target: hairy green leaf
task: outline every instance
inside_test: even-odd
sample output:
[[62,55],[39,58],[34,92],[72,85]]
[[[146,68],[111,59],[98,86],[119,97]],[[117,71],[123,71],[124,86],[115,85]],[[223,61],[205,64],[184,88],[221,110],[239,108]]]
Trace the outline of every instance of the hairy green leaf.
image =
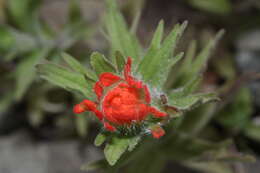
[[129,145],[129,142],[128,138],[123,138],[113,137],[110,143],[107,144],[104,150],[104,153],[107,160],[110,165],[114,165],[125,151],[126,151]]
[[93,53],[92,54],[90,58],[91,59],[90,62],[92,66],[96,72],[97,75],[100,75],[101,73],[108,72],[116,72],[116,70],[114,66],[104,57],[105,56],[97,52],[95,52]]
[[215,95],[217,94],[211,93],[203,93],[201,94],[196,94],[190,95],[183,97],[177,98],[175,97],[170,95],[169,98],[170,98],[169,103],[169,105],[173,106],[179,109],[180,110],[187,110],[192,108],[196,106],[199,106],[200,104],[204,104],[208,102],[214,101],[218,101],[220,99]]
[[223,35],[224,34],[224,30],[222,30],[218,32],[214,39],[210,40],[208,44],[206,46],[198,55],[194,60],[192,64],[192,68],[190,68],[191,70],[191,74],[198,74],[203,68],[203,66],[205,66],[213,50],[216,46],[216,45],[220,39]]
[[[106,25],[106,29],[108,33],[110,43],[112,50],[112,55],[114,55],[114,53],[117,50],[123,53],[124,56],[129,56],[133,58],[134,59],[134,63],[137,63],[140,55],[140,46],[137,39],[134,34],[133,34],[129,31],[126,23],[123,17],[119,11],[115,0],[107,0],[107,5],[108,7],[106,16],[105,21]],[[113,56],[112,60],[115,64],[115,57]]]
[[72,72],[65,68],[54,64],[48,63],[44,64],[38,64],[37,67],[39,74],[40,72],[41,77],[47,80],[52,83],[61,87],[68,90],[74,90],[79,92],[88,98],[93,98],[94,96],[92,89],[94,83],[87,82],[84,77],[84,76],[78,73]]
[[[162,76],[167,76],[168,74],[168,70],[166,70],[163,74],[161,69],[165,69],[164,68],[169,66],[170,57],[173,53],[173,51],[175,48],[179,39],[187,25],[187,22],[185,22],[181,25],[176,25],[168,36],[166,37],[161,46],[160,49],[152,49],[146,54],[138,67],[138,71],[142,76],[144,80],[154,86],[159,86],[160,82],[158,84],[158,79]],[[162,26],[158,28],[158,33],[160,33],[162,29],[159,29],[163,27]],[[156,39],[154,40],[158,40],[160,39]],[[157,42],[158,45],[158,41],[154,41]]]
[[97,80],[97,76],[96,75],[92,70],[88,70],[87,68],[82,65],[81,64],[81,63],[74,58],[68,54],[66,53],[62,53],[62,56],[63,58],[67,63],[73,70],[80,73],[84,75],[88,78],[94,80],[94,81]]
[[109,143],[108,142],[104,150],[104,153],[107,160],[110,165],[114,165],[125,151],[132,151],[136,146],[139,142],[141,138],[140,136],[136,136],[132,137],[126,137],[122,138],[117,137],[113,137]]
[[124,57],[120,51],[116,51],[116,56],[115,54],[117,68],[118,72],[122,72],[125,64],[126,62]]
[[171,99],[176,99],[187,96],[191,94],[198,89],[198,87],[202,79],[202,78],[199,74],[199,76],[194,77],[192,80],[187,82],[184,86],[185,87],[179,88],[178,88],[172,91],[170,95],[171,97]]

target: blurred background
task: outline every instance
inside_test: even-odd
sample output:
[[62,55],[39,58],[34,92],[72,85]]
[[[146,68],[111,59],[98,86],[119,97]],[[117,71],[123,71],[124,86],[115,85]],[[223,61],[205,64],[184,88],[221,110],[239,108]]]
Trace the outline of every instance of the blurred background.
[[[72,107],[77,98],[68,92],[44,81],[37,76],[34,65],[47,60],[58,62],[60,58],[59,54],[65,50],[83,63],[88,64],[89,56],[92,51],[99,51],[105,54],[109,52],[109,45],[103,33],[105,9],[105,2],[100,0],[0,0],[0,155],[0,173],[76,173],[85,172],[80,170],[82,164],[103,158],[102,150],[92,145],[100,125],[92,118],[81,116],[73,116]],[[202,89],[206,91],[219,90],[222,100],[218,107],[219,111],[208,121],[208,127],[213,131],[212,138],[232,138],[235,144],[234,150],[252,154],[256,157],[256,163],[230,163],[232,171],[239,173],[257,173],[260,168],[260,41],[260,0],[121,0],[117,0],[121,10],[129,25],[140,13],[140,20],[137,29],[137,36],[144,47],[148,46],[154,31],[160,19],[164,19],[167,32],[178,22],[188,21],[189,25],[178,47],[179,51],[185,51],[192,40],[197,40],[198,49],[205,45],[206,41],[221,29],[225,29],[225,33],[211,57],[205,73]],[[210,169],[182,165],[177,162],[169,160],[159,172],[210,172],[214,173],[225,172],[229,173],[225,167]]]

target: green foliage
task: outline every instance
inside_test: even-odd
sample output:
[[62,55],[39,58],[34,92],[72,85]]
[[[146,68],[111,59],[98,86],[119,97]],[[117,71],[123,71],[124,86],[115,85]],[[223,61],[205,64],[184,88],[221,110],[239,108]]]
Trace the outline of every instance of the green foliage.
[[102,133],[99,133],[96,137],[94,143],[96,146],[100,146],[104,143],[106,139],[106,135]]
[[178,98],[173,97],[172,99],[170,96],[170,105],[174,106],[180,110],[188,110],[195,107],[196,106],[210,102],[214,101],[218,101],[220,99],[215,95],[217,94],[211,93],[204,93],[200,94],[192,94],[184,97]]
[[140,139],[140,137],[139,136],[131,137],[117,137],[113,136],[110,142],[106,144],[104,151],[105,156],[107,160],[110,165],[114,165],[125,151],[132,151],[135,147]]
[[212,1],[204,0],[188,0],[188,1],[192,6],[201,10],[207,11],[213,13],[223,15],[229,14],[231,11],[231,4],[230,0],[210,0]]
[[199,53],[198,55],[195,54],[196,50],[196,42],[194,41],[191,42],[186,55],[185,59],[183,60],[181,68],[179,68],[175,78],[175,80],[174,82],[181,86],[185,84],[187,82],[193,79],[195,75],[196,76],[199,75],[204,71],[207,64],[209,58],[212,52],[216,46],[218,42],[223,35],[224,34],[224,30],[220,30],[222,31],[219,31],[215,37],[216,38],[211,39],[206,45]]
[[114,66],[114,65],[111,64],[105,57],[105,56],[97,52],[96,52],[92,53],[92,54],[90,58],[91,59],[90,62],[92,66],[95,70],[97,75],[100,75],[101,73],[108,72],[115,72],[116,70]]
[[66,62],[74,71],[79,73],[87,77],[88,79],[97,80],[97,77],[93,71],[88,69],[82,65],[81,64],[81,63],[74,58],[68,54],[64,53],[62,53],[62,56],[63,58]]
[[42,51],[36,51],[34,52],[30,55],[21,63],[17,66],[17,69],[15,73],[17,83],[16,84],[15,96],[16,100],[20,100],[23,95],[28,88],[32,82],[36,74],[34,67],[40,60],[46,56],[46,51],[44,50],[40,50]]
[[165,82],[165,78],[168,76],[169,68],[170,67],[176,63],[181,57],[182,56],[176,56],[172,61],[171,56],[173,55],[173,51],[177,44],[177,42],[182,34],[187,25],[187,22],[182,23],[184,24],[179,25],[177,24],[163,42],[162,45],[160,44],[163,30],[163,24],[164,23],[160,22],[151,44],[151,46],[138,67],[138,71],[142,76],[144,81],[148,82],[150,84],[155,87],[159,87],[162,86],[163,82]]
[[[220,153],[222,149],[226,152],[231,143],[220,137],[212,142],[210,137],[199,134],[206,126],[215,113],[218,104],[204,105],[207,103],[219,100],[216,93],[207,93],[197,92],[202,81],[202,74],[212,52],[223,33],[221,30],[197,55],[197,45],[195,41],[191,42],[186,54],[176,52],[177,45],[187,25],[187,22],[175,25],[168,35],[164,38],[164,22],[160,21],[151,41],[149,48],[145,52],[141,47],[135,34],[129,30],[127,24],[119,10],[115,0],[107,0],[107,12],[104,20],[110,47],[111,59],[107,59],[103,54],[95,52],[90,55],[90,64],[93,69],[89,69],[78,60],[63,52],[62,56],[66,63],[64,66],[56,58],[56,64],[48,62],[43,62],[39,60],[51,54],[52,56],[48,59],[53,60],[56,55],[61,51],[70,47],[79,36],[76,34],[71,37],[67,36],[74,31],[82,32],[79,7],[76,0],[71,3],[70,10],[70,24],[76,24],[71,29],[69,24],[61,37],[66,39],[61,45],[57,45],[57,40],[52,38],[50,42],[43,38],[40,43],[50,43],[47,50],[44,55],[34,58],[24,60],[21,64],[22,71],[30,72],[32,76],[23,82],[21,76],[18,81],[26,83],[18,85],[23,89],[22,93],[29,87],[34,78],[34,73],[31,71],[36,63],[41,63],[37,65],[37,69],[41,77],[58,86],[71,91],[76,91],[86,98],[96,101],[93,87],[100,74],[106,72],[122,75],[124,65],[128,56],[133,57],[133,75],[148,85],[153,99],[153,104],[159,109],[168,113],[170,119],[161,119],[150,117],[142,125],[140,133],[132,135],[121,133],[120,129],[116,133],[102,132],[97,135],[94,143],[97,147],[105,144],[104,153],[106,160],[101,160],[82,166],[83,170],[103,169],[116,170],[123,167],[127,167],[127,163],[131,162],[135,165],[142,165],[139,172],[146,171],[147,166],[151,167],[148,172],[156,172],[161,171],[165,163],[169,160],[174,160],[195,167],[199,167],[194,161],[203,159],[205,155],[211,155],[210,161],[221,160],[241,160],[245,159],[228,152],[223,155],[214,157],[209,153]],[[217,120],[228,127],[234,119],[239,123],[239,128],[243,129],[249,126],[251,131],[242,131],[253,138],[258,138],[255,126],[250,126],[248,117],[251,113],[250,97],[248,92],[241,91],[236,100],[235,104],[240,106],[231,105],[232,118],[228,118],[224,116],[227,112],[223,110],[223,117]],[[152,140],[145,138],[136,152],[132,152],[140,142],[143,135],[150,132],[150,127],[156,124],[165,125],[167,135],[158,141]],[[86,136],[89,122],[85,116],[78,116],[75,123],[78,131],[82,138]],[[29,45],[36,46],[34,35],[29,33],[19,35],[15,32],[18,36],[15,36],[13,40],[8,37],[3,41],[7,48],[14,39],[17,43],[17,37],[23,35],[27,39],[31,41]],[[30,48],[23,48],[21,52],[28,52]],[[189,114],[185,113],[195,108],[199,107]],[[128,126],[123,128],[127,128],[133,130]],[[23,72],[19,75],[24,76]]]
[[24,1],[16,0],[9,0],[7,4],[9,14],[14,23],[21,29],[29,31],[33,29],[32,28],[36,21],[34,20],[37,14],[36,11],[41,1],[42,0],[22,0]]
[[119,72],[119,73],[123,71],[124,66],[126,62],[124,56],[120,53],[122,52],[116,51],[115,54],[116,52],[115,58],[116,60],[117,72]]
[[43,78],[56,85],[68,90],[74,90],[79,92],[83,95],[88,98],[93,98],[94,96],[92,89],[93,84],[92,81],[86,81],[86,78],[81,74],[74,72],[73,72],[68,69],[64,68],[64,67],[49,63],[45,63],[47,64],[41,64],[37,65],[38,72],[39,72],[42,77]]
[[141,51],[140,50],[140,46],[136,37],[129,31],[126,23],[122,15],[118,10],[117,8],[118,8],[115,0],[106,0],[107,2],[107,14],[105,20],[105,25],[109,38],[108,37],[110,44],[111,48],[112,62],[116,63],[115,62],[115,51],[120,51],[124,56],[128,56],[132,57],[135,61],[133,61],[137,64],[140,58]]

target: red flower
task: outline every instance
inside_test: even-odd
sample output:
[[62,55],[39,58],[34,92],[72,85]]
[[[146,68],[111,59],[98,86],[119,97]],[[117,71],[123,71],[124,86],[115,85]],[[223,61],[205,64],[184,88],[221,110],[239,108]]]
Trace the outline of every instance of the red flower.
[[[149,90],[147,86],[141,81],[136,80],[131,74],[131,66],[132,62],[130,56],[124,68],[124,77],[118,76],[108,72],[102,73],[99,77],[99,81],[95,83],[94,90],[98,99],[97,103],[89,100],[85,100],[78,104],[74,108],[74,112],[78,114],[86,111],[90,111],[94,113],[104,125],[105,129],[109,131],[116,131],[116,126],[125,125],[129,125],[136,122],[140,122],[144,120],[147,116],[151,114],[157,118],[165,117],[167,114],[158,110],[154,107],[150,107],[151,99]],[[152,135],[156,138],[158,138],[164,134],[164,130],[163,132],[159,134],[152,129]]]

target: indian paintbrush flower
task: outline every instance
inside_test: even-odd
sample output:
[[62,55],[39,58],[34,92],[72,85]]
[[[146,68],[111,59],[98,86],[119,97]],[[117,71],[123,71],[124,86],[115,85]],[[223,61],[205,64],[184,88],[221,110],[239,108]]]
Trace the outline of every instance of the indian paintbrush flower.
[[[97,97],[97,102],[92,101],[84,99],[82,102],[74,106],[74,113],[78,114],[87,111],[93,112],[96,116],[103,124],[105,129],[112,132],[116,131],[118,127],[123,126],[129,126],[136,123],[142,123],[150,115],[156,118],[165,118],[168,114],[159,110],[151,105],[151,97],[150,92],[146,84],[139,80],[133,77],[131,73],[131,67],[132,61],[129,56],[124,67],[123,73],[123,77],[114,74],[109,72],[105,72],[100,74],[99,79],[95,84],[93,89]],[[154,138],[159,138],[164,135],[164,131],[158,124],[149,129]]]

